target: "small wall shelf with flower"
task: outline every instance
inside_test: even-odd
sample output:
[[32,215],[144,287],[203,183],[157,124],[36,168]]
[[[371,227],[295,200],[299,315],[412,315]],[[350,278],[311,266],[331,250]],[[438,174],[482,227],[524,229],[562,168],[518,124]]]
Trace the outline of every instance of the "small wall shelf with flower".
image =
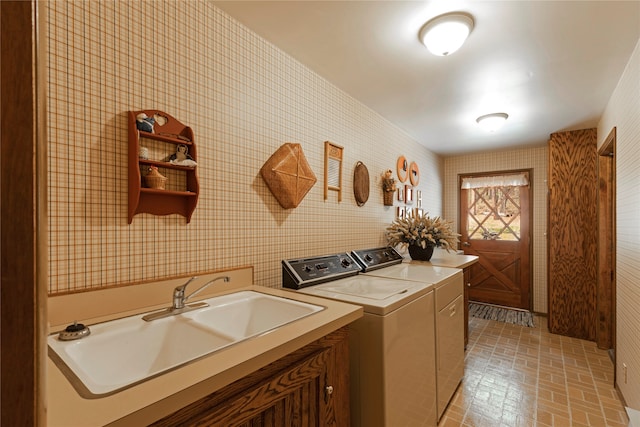
[[409,216],[402,218],[396,218],[390,226],[386,228],[386,233],[388,245],[394,247],[399,245],[403,247],[407,247],[412,260],[428,261],[430,260],[435,247],[442,247],[448,251],[457,249],[460,234],[452,232],[451,223],[439,217],[430,217],[427,215]]
[[[131,224],[134,216],[140,213],[148,213],[156,215],[178,214],[184,216],[188,224],[198,202],[199,186],[196,164],[197,152],[192,129],[177,120],[168,114],[158,110],[128,111],[128,137],[129,141],[128,154],[128,190],[129,194],[128,223]],[[144,179],[148,174],[150,179]]]

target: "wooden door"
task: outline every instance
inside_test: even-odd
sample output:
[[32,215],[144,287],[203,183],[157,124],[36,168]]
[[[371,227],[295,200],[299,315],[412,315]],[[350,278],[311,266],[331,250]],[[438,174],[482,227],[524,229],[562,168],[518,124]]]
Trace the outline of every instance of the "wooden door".
[[[465,254],[478,256],[479,260],[469,268],[469,300],[529,310],[531,309],[530,296],[530,220],[530,186],[490,184],[485,186],[460,190],[460,238]],[[529,182],[530,170],[516,172]],[[485,178],[489,183],[491,176],[505,176],[503,172],[474,178]],[[514,171],[506,175],[515,175]]]
[[581,130],[555,133],[550,136],[549,145],[547,238],[548,248],[548,322],[549,332],[594,341],[596,337],[597,321],[598,185],[597,129]]
[[616,213],[615,189],[616,185],[615,157],[616,149],[616,128],[614,127],[598,152],[598,249],[597,253],[598,261],[597,292],[597,318],[598,324],[596,332],[596,342],[599,349],[614,349],[614,356],[615,352],[616,283],[615,277],[616,241],[616,225],[615,221]]

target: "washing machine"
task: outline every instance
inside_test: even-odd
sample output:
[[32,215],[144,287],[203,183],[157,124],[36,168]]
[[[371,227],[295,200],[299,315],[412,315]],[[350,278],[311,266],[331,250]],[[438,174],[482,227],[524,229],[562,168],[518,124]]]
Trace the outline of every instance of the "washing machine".
[[433,321],[434,315],[434,291],[430,285],[413,281],[404,281],[360,274],[360,267],[348,253],[282,261],[283,286],[304,293],[363,306],[363,317],[349,325],[350,377],[349,375],[351,423],[355,427],[437,426],[437,405],[435,383],[435,338]]
[[464,322],[463,273],[461,269],[434,266],[425,262],[405,260],[394,248],[384,247],[352,251],[352,256],[361,267],[361,275],[421,283],[434,289],[434,315],[436,350],[437,417],[440,419],[463,377],[464,373]]

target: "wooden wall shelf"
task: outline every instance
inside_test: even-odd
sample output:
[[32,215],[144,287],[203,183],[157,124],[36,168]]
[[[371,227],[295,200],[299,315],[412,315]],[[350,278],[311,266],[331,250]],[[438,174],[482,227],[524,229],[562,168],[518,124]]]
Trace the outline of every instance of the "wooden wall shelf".
[[[193,132],[191,128],[183,124],[168,114],[158,110],[128,111],[129,139],[128,162],[128,188],[129,194],[128,223],[131,224],[134,216],[140,213],[147,213],[158,215],[180,214],[186,218],[188,224],[197,204],[199,192],[199,185],[196,167],[170,164],[169,162],[155,159],[139,159],[141,140],[145,139],[169,144],[166,151],[169,155],[175,151],[178,145],[186,145],[193,160],[197,162],[197,155]],[[176,171],[185,175],[186,186],[182,191],[146,188],[143,183],[143,175],[141,171],[141,166],[155,166],[161,169]],[[136,118],[140,113],[144,113],[149,117],[160,117],[164,119],[162,125],[158,120],[154,125],[154,133],[137,130]]]

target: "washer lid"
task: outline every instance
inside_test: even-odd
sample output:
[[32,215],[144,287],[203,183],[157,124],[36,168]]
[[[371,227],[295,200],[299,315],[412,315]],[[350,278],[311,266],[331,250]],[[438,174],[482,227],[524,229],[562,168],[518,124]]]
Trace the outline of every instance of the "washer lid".
[[346,295],[358,296],[375,300],[384,300],[393,296],[407,293],[416,286],[409,283],[410,286],[403,282],[398,281],[398,283],[388,282],[383,283],[375,281],[365,281],[359,280],[357,281],[349,281],[342,283],[330,283],[323,287],[323,290]]
[[461,269],[442,267],[427,265],[421,265],[409,263],[403,263],[364,273],[363,275],[398,279],[425,283],[430,284],[436,284],[462,271]]
[[423,295],[432,291],[431,285],[419,282],[404,281],[363,275],[354,276],[314,286],[307,287],[297,290],[299,292],[355,304],[361,305],[366,313],[381,315],[386,315],[398,309]]

